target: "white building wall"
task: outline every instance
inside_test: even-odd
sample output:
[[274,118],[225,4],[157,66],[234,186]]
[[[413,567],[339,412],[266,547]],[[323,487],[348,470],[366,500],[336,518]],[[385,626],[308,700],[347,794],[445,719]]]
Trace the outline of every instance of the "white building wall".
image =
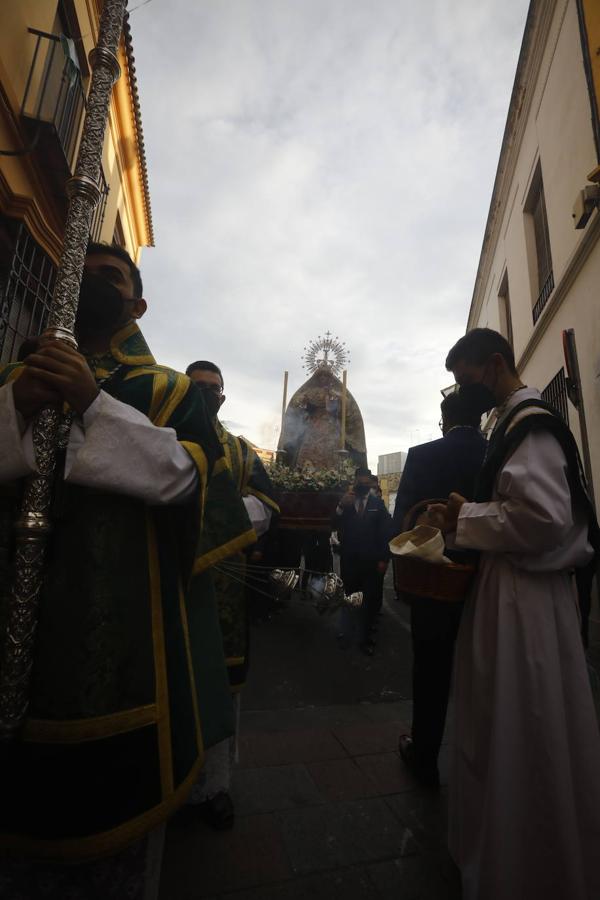
[[[585,75],[575,0],[557,0],[544,44],[537,48],[539,66],[534,84],[526,87],[533,92],[525,123],[517,119],[513,128],[515,141],[524,125],[518,153],[501,192],[503,211],[495,225],[494,238],[484,250],[479,270],[486,273],[475,294],[468,327],[486,326],[500,330],[499,287],[507,269],[515,355],[524,382],[543,389],[564,364],[561,332],[567,328],[575,328],[593,469],[594,487],[600,501],[600,330],[597,295],[600,289],[600,240],[590,241],[588,232],[599,232],[596,212],[584,230],[575,230],[571,212],[577,194],[586,183],[588,174],[598,165],[591,123],[590,102]],[[537,299],[536,259],[525,208],[537,161],[541,160],[555,288],[537,323],[533,324],[532,309]],[[577,411],[569,402],[569,420],[576,437],[580,437]],[[553,298],[562,297],[560,305],[553,304]]]

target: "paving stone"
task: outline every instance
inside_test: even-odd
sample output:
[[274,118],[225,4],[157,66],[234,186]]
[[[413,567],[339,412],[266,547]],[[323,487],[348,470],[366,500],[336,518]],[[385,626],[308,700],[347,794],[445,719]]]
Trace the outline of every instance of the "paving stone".
[[308,770],[321,795],[328,801],[339,801],[370,797],[378,793],[376,786],[364,773],[350,757],[342,759],[314,762],[307,765]]
[[397,750],[399,735],[407,732],[408,726],[402,722],[395,721],[391,722],[375,722],[363,725],[361,724],[336,727],[333,732],[351,756],[363,755],[388,752]]
[[412,700],[406,699],[396,701],[382,702],[375,703],[369,702],[364,702],[360,704],[366,716],[370,721],[379,722],[396,722],[399,728],[401,727],[406,728],[406,723],[412,721]]
[[240,736],[240,765],[253,768],[328,759],[342,758],[346,755],[343,747],[328,728],[317,728],[313,729],[294,730],[278,733],[249,732]]
[[295,873],[302,875],[324,869],[328,869],[419,852],[418,847],[409,830],[395,817],[381,798],[370,798],[298,810],[292,810],[277,814],[282,826],[282,833],[289,858]]
[[380,900],[380,894],[374,886],[365,869],[353,867],[334,872],[299,878],[281,885],[263,886],[256,889],[226,895],[221,900]]
[[453,866],[450,860],[430,855],[406,857],[373,864],[367,867],[372,881],[379,893],[380,900],[461,900],[460,878],[457,872],[449,867]]
[[326,727],[330,729],[336,726],[346,724],[355,724],[370,721],[369,708],[377,704],[364,703],[366,704],[338,704],[330,706],[304,706],[299,708],[270,710],[243,710],[241,716],[241,730],[251,732],[278,732],[290,730],[300,730]]
[[356,764],[365,775],[373,784],[378,794],[394,794],[408,790],[415,790],[415,781],[396,752],[389,752],[355,757]]
[[183,826],[174,820],[168,828],[162,871],[160,900],[199,900],[229,891],[282,881],[291,878],[293,873],[288,860],[278,822],[273,815],[238,816],[233,831],[217,832],[205,826]]
[[394,796],[387,797],[386,801],[389,807],[403,824],[411,829],[417,843],[427,850],[436,850],[447,847],[447,792],[423,791],[422,789],[402,793]]
[[232,795],[237,815],[243,815],[261,813],[284,809],[301,807],[323,803],[323,799],[312,778],[304,765],[296,764],[283,766],[273,766],[256,769],[239,769],[234,772],[232,780]]

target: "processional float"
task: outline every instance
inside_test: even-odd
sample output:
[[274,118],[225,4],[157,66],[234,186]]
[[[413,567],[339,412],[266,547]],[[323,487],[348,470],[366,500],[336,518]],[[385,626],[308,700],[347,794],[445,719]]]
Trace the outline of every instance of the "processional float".
[[[347,390],[347,368],[349,357],[346,345],[329,331],[304,347],[303,366],[310,378],[294,393],[288,404],[288,372],[284,372],[281,425],[276,464],[268,471],[277,493],[281,513],[277,526],[282,531],[320,532],[329,535],[336,507],[352,479],[355,465],[366,465],[366,451],[362,418],[358,406]],[[305,587],[300,589],[301,573],[298,568],[276,568],[247,564],[245,580],[255,590],[262,593],[273,592],[281,599],[297,596],[311,603],[320,614],[331,613],[343,606],[358,608],[362,603],[362,592],[345,595],[341,578],[335,573],[303,568]],[[347,428],[349,399],[351,414],[350,443]],[[231,578],[237,576],[227,562],[219,565],[226,567]]]
[[[5,628],[0,645],[0,739],[6,740],[16,736],[27,714],[35,637],[43,579],[45,550],[51,528],[50,509],[59,446],[67,446],[69,424],[58,407],[52,406],[41,410],[33,423],[33,442],[38,472],[27,478],[20,512],[16,525],[16,548],[14,578],[10,593]],[[97,44],[88,57],[92,73],[82,133],[74,175],[67,182],[68,207],[62,252],[45,336],[78,347],[73,332],[93,212],[100,199],[99,181],[104,138],[112,89],[120,74],[117,52],[121,36],[127,0],[104,0]]]

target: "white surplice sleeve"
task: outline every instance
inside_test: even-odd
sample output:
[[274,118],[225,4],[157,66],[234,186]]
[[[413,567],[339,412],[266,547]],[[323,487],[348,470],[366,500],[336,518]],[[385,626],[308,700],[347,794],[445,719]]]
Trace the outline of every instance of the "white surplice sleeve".
[[177,504],[189,499],[197,486],[197,470],[190,456],[179,443],[174,429],[154,426],[144,414],[100,390],[99,396],[83,415],[83,428],[78,425],[68,446],[65,468],[65,481],[129,495],[153,505]]
[[[141,412],[101,391],[81,419],[75,419],[72,425],[65,463],[65,481],[134,497],[152,505],[181,504],[192,496],[199,480],[193,460],[179,443],[174,429],[157,427]],[[12,396],[5,394],[6,388],[0,388],[0,423],[3,427],[0,447],[4,451],[0,463],[0,479],[7,480],[36,471],[31,427],[21,436]]]
[[258,498],[252,495],[249,495],[242,498],[243,502],[252,525],[258,538],[268,530],[271,520],[272,510]]
[[455,546],[502,553],[537,554],[555,550],[572,531],[574,526],[571,497],[567,476],[567,462],[561,447],[555,437],[545,431],[527,435],[502,468],[497,480],[496,491],[497,499],[484,503],[464,503],[457,522]]

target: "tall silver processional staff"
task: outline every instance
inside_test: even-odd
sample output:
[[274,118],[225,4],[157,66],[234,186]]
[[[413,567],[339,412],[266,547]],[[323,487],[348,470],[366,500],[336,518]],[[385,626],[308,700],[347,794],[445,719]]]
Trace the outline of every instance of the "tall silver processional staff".
[[[43,582],[45,549],[50,528],[50,504],[62,418],[60,409],[48,406],[38,414],[33,424],[33,441],[39,474],[31,475],[26,481],[22,506],[16,525],[16,545],[15,574],[10,596],[5,631],[0,637],[0,739],[6,740],[16,735],[26,717],[40,594]],[[80,146],[74,176],[66,183],[69,202],[63,244],[46,336],[69,343],[75,347],[74,327],[85,256],[89,239],[92,215],[101,195],[98,186],[104,138],[112,89],[121,72],[117,55],[127,0],[104,0],[97,45],[89,57],[92,75]]]

